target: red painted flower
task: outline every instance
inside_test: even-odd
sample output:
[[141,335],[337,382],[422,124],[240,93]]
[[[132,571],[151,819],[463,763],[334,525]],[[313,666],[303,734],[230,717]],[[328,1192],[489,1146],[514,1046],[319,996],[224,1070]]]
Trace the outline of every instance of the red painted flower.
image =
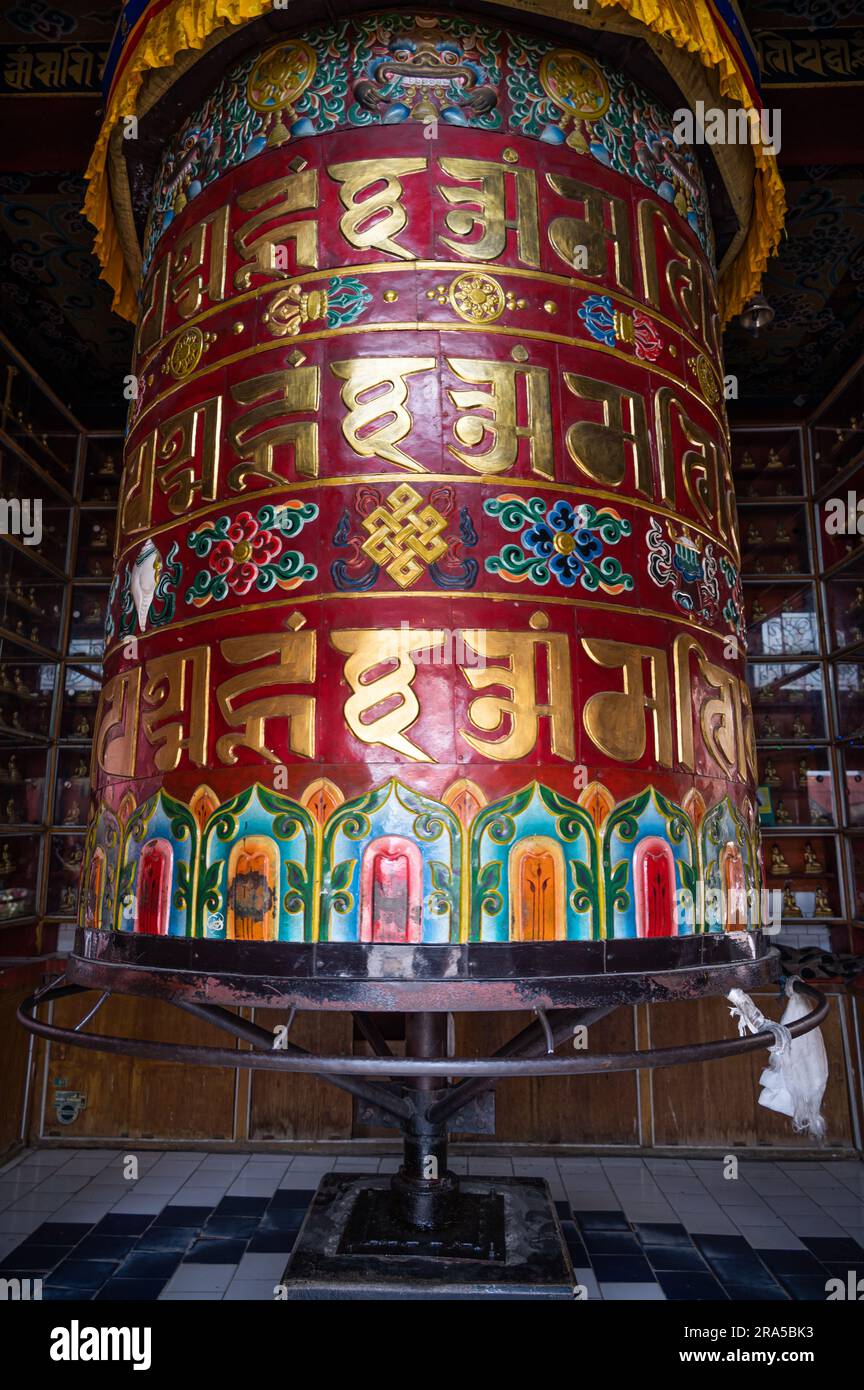
[[217,542],[210,553],[209,563],[212,570],[223,577],[231,589],[239,596],[247,594],[257,579],[260,569],[279,555],[282,548],[281,539],[269,531],[261,529],[257,520],[248,511],[237,514],[226,533],[226,538]]

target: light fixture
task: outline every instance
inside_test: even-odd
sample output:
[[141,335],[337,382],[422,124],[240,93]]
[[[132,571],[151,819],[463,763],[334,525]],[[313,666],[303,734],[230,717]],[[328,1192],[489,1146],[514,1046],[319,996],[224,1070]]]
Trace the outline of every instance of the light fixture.
[[770,326],[775,317],[775,311],[760,290],[746,304],[739,317],[740,325],[755,338],[762,331]]

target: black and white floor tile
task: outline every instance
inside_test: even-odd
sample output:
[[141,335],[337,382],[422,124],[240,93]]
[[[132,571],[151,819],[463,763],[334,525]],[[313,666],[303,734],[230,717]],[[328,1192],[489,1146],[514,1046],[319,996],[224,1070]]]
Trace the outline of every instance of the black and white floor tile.
[[[393,1172],[399,1159],[357,1156],[240,1154],[223,1152],[145,1152],[137,1154],[138,1178],[130,1181],[126,1155],[113,1150],[51,1149],[26,1153],[0,1171],[0,1278],[42,1279],[42,1298],[61,1300],[271,1300],[317,1184],[326,1171]],[[864,1164],[851,1158],[826,1161],[740,1161],[737,1178],[727,1178],[720,1159],[453,1157],[452,1169],[473,1174],[541,1176],[548,1180],[563,1224],[577,1279],[589,1298],[653,1300],[824,1300],[829,1279],[864,1278]]]

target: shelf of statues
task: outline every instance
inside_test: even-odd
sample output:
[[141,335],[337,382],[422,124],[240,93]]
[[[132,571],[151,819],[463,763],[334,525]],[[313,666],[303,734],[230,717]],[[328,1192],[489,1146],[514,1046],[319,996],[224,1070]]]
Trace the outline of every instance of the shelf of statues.
[[786,443],[749,443],[745,446],[733,447],[733,474],[737,497],[746,499],[779,500],[802,497],[802,474],[797,436],[790,436]]
[[841,410],[833,422],[818,422],[813,429],[813,452],[817,481],[822,486],[850,467],[864,452],[864,414],[861,410],[845,412]]
[[97,633],[101,635],[104,629],[107,606],[107,589],[91,590],[77,588],[74,595],[71,630],[72,637],[92,636]]
[[0,842],[0,926],[8,921],[33,912],[35,905],[35,890],[39,837],[32,836],[19,836]]
[[49,899],[47,905],[47,915],[51,917],[76,918],[78,910],[79,887],[77,883],[56,884],[49,893]]
[[791,758],[780,756],[774,750],[760,756],[759,793],[760,821],[762,825],[831,827],[834,823],[834,806],[831,774],[824,770],[814,770],[808,757],[795,755]]
[[751,581],[745,587],[745,601],[747,608],[748,638],[748,655],[786,657],[819,654],[819,633],[813,586],[809,584],[802,587],[775,585],[759,588]]
[[57,791],[57,814],[54,823],[58,826],[83,826],[88,816],[88,808],[85,796],[77,795],[70,795],[66,787],[60,787]]
[[64,741],[72,742],[91,741],[98,700],[98,690],[88,689],[76,690],[70,698],[68,694],[63,706],[61,737]]
[[836,874],[828,866],[829,855],[836,863],[836,854],[832,841],[788,837],[781,840],[763,840],[763,861],[768,889],[783,888],[783,917],[791,916],[812,918],[837,916],[836,897]]
[[68,475],[74,465],[77,446],[77,436],[70,432],[57,434],[43,427],[45,423],[33,420],[31,410],[13,408],[5,414],[5,432],[31,460],[53,472],[51,465],[55,465]]
[[78,550],[75,572],[77,577],[110,577],[113,568],[114,512],[97,513],[95,518],[85,510],[80,512]]
[[827,581],[825,588],[829,616],[832,650],[838,650],[864,642],[864,581],[847,583],[836,581]]
[[86,504],[105,504],[115,507],[118,497],[122,471],[120,456],[122,449],[122,440],[118,440],[116,448],[105,450],[95,450],[93,441],[88,442],[88,454],[82,500]]
[[806,540],[806,523],[797,514],[779,514],[776,519],[760,511],[755,516],[750,508],[739,511],[739,527],[742,551],[741,573],[746,577],[796,575],[810,572],[810,562]]
[[[3,591],[6,598],[17,608],[34,618],[39,619],[49,616],[49,611],[40,600],[35,586],[27,586],[20,578],[14,581],[7,582]],[[52,603],[50,607],[50,615],[58,619],[60,610],[58,604]]]

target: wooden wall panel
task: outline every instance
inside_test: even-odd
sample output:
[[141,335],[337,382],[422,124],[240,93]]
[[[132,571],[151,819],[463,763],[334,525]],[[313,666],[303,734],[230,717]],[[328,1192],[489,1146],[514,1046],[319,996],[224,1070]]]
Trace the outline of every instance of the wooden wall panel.
[[[353,1101],[350,1095],[327,1083],[308,1076],[253,1072],[251,1082],[251,1100],[249,1120],[249,1138],[253,1140],[335,1140],[351,1137]],[[325,1055],[351,1055],[353,1026],[351,1014],[323,1012],[298,1014],[290,1034],[290,1041],[314,1053]],[[287,1013],[268,1009],[257,1018],[262,1026],[272,1029],[287,1021]]]
[[[759,1077],[766,1064],[768,1053],[762,1049],[734,1058],[652,1072],[654,1143],[658,1146],[774,1145],[790,1148],[813,1148],[813,1140],[807,1135],[796,1135],[790,1120],[758,1105]],[[651,1045],[670,1046],[728,1037],[735,1024],[729,1014],[729,1003],[723,999],[713,998],[698,1001],[652,1005],[650,1013]],[[829,1058],[829,1080],[823,1107],[830,1145],[852,1146],[854,1133],[850,1108],[847,1065],[842,1041],[840,1010],[847,1004],[843,997],[832,994],[830,1014],[821,1028]],[[777,993],[753,996],[767,1017],[779,1019]]]
[[[496,1140],[523,1143],[566,1143],[608,1145],[639,1145],[638,1084],[635,1072],[562,1078],[534,1078],[500,1081],[496,1089]],[[456,1014],[456,1050],[467,1055],[490,1055],[527,1024],[526,1013],[491,1014]],[[633,1049],[635,1042],[633,1009],[620,1008],[589,1028],[589,1047],[598,1052]]]
[[26,1083],[30,1034],[17,1022],[16,1011],[19,1004],[36,986],[32,984],[0,990],[0,1056],[2,1060],[2,1086],[0,1090],[0,1160],[18,1143],[21,1113]]
[[[235,1071],[227,1068],[185,1067],[54,1044],[49,1049],[44,1117],[44,1137],[72,1140],[84,1138],[149,1139],[176,1141],[230,1140],[234,1133]],[[109,998],[87,1028],[91,1031],[163,1041],[234,1046],[230,1036],[158,1001],[116,995]],[[86,1106],[71,1124],[59,1124],[54,1104],[57,1080],[64,1090],[82,1091],[86,1096]],[[94,1004],[93,994],[61,1000],[54,1007],[54,1022],[65,1027],[74,1026]]]

